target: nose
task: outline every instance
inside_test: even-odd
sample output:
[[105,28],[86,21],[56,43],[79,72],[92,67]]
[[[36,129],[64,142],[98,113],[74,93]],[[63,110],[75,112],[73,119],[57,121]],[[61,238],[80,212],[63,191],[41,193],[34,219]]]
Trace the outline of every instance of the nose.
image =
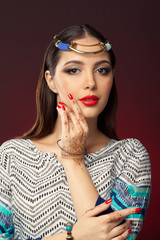
[[93,90],[96,89],[96,81],[95,77],[93,73],[89,73],[87,74],[86,72],[84,79],[84,88],[87,89]]

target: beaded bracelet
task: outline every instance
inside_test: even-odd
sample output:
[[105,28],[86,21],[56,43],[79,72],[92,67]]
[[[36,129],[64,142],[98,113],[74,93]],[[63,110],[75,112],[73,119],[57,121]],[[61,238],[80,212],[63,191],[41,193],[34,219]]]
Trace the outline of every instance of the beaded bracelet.
[[66,225],[66,227],[67,235],[66,240],[72,240],[73,238],[71,231],[72,231],[73,224],[70,222],[69,221]]

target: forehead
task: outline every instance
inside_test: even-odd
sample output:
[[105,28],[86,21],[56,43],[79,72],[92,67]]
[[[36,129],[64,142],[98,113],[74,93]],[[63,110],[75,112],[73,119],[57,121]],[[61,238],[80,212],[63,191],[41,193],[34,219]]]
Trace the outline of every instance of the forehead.
[[[60,58],[58,64],[62,64],[68,61],[75,60],[77,60],[88,63],[92,63],[103,60],[107,59],[110,63],[110,58],[108,52],[106,51],[104,51],[98,54],[92,55],[77,53],[71,50],[67,51],[61,51]],[[94,44],[98,44],[100,42],[97,38],[89,36],[86,36],[86,37],[78,39],[75,39],[73,42],[77,44],[77,49],[82,51],[89,52],[93,52],[101,50],[100,44],[99,46]],[[96,45],[93,46],[91,45]]]

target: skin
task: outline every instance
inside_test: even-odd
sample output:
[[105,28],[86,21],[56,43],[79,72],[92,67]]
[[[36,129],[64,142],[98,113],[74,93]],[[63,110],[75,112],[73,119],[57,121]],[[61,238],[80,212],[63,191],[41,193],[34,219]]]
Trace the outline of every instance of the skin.
[[[135,213],[135,208],[126,209],[109,214],[97,217],[95,216],[108,208],[110,204],[104,203],[96,207],[94,207],[98,197],[97,191],[90,177],[83,161],[83,153],[86,147],[87,152],[94,152],[105,146],[111,140],[97,129],[97,118],[106,105],[108,100],[113,81],[114,70],[112,69],[108,53],[105,51],[95,56],[91,55],[79,54],[72,51],[62,52],[55,73],[53,77],[48,70],[45,74],[47,83],[50,89],[57,94],[57,102],[61,102],[57,108],[58,112],[58,116],[55,127],[54,132],[46,137],[32,142],[42,151],[49,152],[55,152],[57,156],[58,161],[63,165],[67,178],[78,222],[74,226],[72,232],[75,240],[80,240],[84,239],[91,240],[112,240],[125,239],[129,235],[128,231],[132,224],[128,221],[118,226],[126,216]],[[99,97],[98,104],[91,106],[86,106],[78,100],[87,95],[95,95]],[[75,40],[75,42],[82,44],[94,44],[100,42],[95,38],[87,36],[84,38]],[[60,145],[69,152],[76,154],[82,153],[82,155],[76,157],[71,154],[67,154],[59,149],[56,143],[59,138],[61,138]],[[47,240],[57,240],[66,238],[66,233],[44,238]],[[89,47],[90,52],[99,50],[99,46]],[[83,47],[79,46],[80,50],[88,51],[88,47]],[[73,96],[73,100],[68,97],[69,93]]]

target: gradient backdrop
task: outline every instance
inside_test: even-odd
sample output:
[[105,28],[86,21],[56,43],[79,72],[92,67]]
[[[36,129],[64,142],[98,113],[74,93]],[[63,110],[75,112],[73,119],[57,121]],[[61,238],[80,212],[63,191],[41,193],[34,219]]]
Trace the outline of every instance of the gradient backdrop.
[[138,238],[140,240],[146,240],[159,239],[159,202],[160,172],[159,151],[160,147],[159,142],[159,129],[160,113],[159,109],[160,91],[160,64],[159,60],[160,52],[160,20],[159,16],[160,0],[133,0],[92,1],[82,0],[57,1],[51,0],[0,0],[0,73],[1,77],[0,94],[0,144],[6,140],[22,134],[31,127],[35,120],[36,115],[35,102],[35,90],[42,62],[44,52],[52,37],[64,28],[71,25],[86,23],[92,25],[104,34],[111,42],[117,57],[116,78],[119,96],[119,105],[117,117],[117,128],[120,138],[126,138],[131,137],[138,138],[146,147],[150,154],[152,167],[152,192],[150,205],[145,219],[143,228]]

